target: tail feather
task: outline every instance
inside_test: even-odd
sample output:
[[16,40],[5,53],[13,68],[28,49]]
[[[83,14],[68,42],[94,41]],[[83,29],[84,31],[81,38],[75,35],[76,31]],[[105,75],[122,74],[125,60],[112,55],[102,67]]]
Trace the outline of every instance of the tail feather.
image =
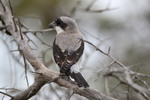
[[81,74],[82,73],[77,72],[79,73],[75,73],[73,72],[72,71],[71,76],[77,83],[79,87],[89,87],[89,85],[86,81]]

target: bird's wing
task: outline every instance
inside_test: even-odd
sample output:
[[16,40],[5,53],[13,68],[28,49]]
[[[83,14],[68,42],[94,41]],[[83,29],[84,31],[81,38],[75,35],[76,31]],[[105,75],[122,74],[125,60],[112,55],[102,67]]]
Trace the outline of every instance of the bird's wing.
[[79,59],[83,53],[84,47],[84,42],[80,40],[80,42],[78,42],[82,45],[78,47],[78,50],[77,48],[74,52],[74,50],[70,48],[71,49],[66,49],[63,53],[60,47],[55,43],[55,42],[54,40],[53,49],[53,53],[54,59],[56,63],[60,67],[60,71],[61,73],[65,73],[70,70],[70,68],[73,64],[77,63]]

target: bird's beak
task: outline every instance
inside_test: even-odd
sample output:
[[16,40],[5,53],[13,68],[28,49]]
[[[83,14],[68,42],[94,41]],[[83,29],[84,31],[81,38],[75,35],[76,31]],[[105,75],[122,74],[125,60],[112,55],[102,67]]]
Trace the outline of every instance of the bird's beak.
[[53,22],[52,22],[47,26],[50,28],[55,28],[56,24],[54,20]]

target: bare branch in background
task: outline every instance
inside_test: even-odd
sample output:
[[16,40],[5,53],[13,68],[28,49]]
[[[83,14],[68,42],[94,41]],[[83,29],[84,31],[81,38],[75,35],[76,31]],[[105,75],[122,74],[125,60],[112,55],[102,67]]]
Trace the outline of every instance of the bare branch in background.
[[9,95],[11,94],[5,93],[0,91],[0,95],[1,94],[5,95],[11,98],[13,98],[13,96]]
[[87,11],[91,9],[91,8],[97,0],[92,0],[92,2],[87,6],[85,10]]
[[[100,13],[108,11],[110,11],[118,9],[119,8],[103,8],[105,9],[95,10],[85,10],[86,12],[95,13]],[[81,8],[81,10],[82,10],[82,9]]]
[[6,9],[3,3],[2,4],[2,0],[0,0],[0,3],[5,13]]
[[28,65],[26,60],[24,56],[23,55],[24,67],[25,73],[25,77],[27,84],[28,88],[29,87],[29,83],[27,73]]
[[52,45],[50,45],[46,43],[35,34],[33,34],[42,44],[47,46],[51,48],[52,48]]
[[67,100],[70,100],[74,93],[74,91],[68,98]]
[[70,17],[74,16],[81,2],[81,0],[78,0],[76,4],[72,9],[70,13]]
[[91,8],[97,0],[92,0],[92,2],[84,9],[79,8],[79,10],[92,13],[100,13],[113,10],[116,10],[118,8],[111,8],[109,7],[110,5],[110,1],[108,4],[106,7],[106,8],[98,10],[92,10]]
[[0,26],[0,30],[6,29],[8,27],[6,26]]
[[22,32],[25,33],[29,33],[30,32],[34,34],[35,33],[40,33],[49,32],[53,30],[54,29],[46,29],[42,30],[27,30]]
[[[116,78],[119,82],[126,85],[131,87],[131,88],[139,93],[147,100],[149,100],[150,96],[148,96],[148,91],[149,93],[150,88],[145,88],[145,87],[139,85],[132,80],[131,75],[135,74],[138,77],[142,76],[140,75],[147,77],[149,77],[149,75],[143,75],[145,74],[135,72],[130,69],[124,65],[120,62],[118,61],[108,53],[110,52],[110,49],[108,50],[109,52],[107,53],[106,53],[101,50],[96,46],[90,42],[86,40],[82,40],[89,44],[93,46],[96,50],[102,53],[111,59],[112,61],[108,66],[98,72],[99,73],[103,74],[104,76],[108,76]],[[115,75],[115,73],[121,73],[123,74],[125,78],[123,79],[119,76]],[[118,64],[120,67],[121,68],[116,67],[118,68],[112,68],[110,67],[114,64]],[[145,85],[148,87],[150,86],[148,84],[144,84],[146,83],[142,80],[139,81],[142,81],[143,85]]]

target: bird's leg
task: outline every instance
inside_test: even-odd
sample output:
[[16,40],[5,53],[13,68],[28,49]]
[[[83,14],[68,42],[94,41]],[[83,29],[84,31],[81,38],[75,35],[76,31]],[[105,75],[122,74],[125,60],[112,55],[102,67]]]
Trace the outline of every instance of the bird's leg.
[[64,74],[66,73],[60,73],[59,78],[61,78],[65,80],[69,79],[67,78],[69,77]]
[[59,78],[61,78],[67,81],[72,84],[77,85],[76,80],[75,82],[72,78],[68,76],[64,73],[60,73],[59,76]]
[[69,82],[69,83],[77,85],[76,81],[73,81],[75,80],[70,77],[69,76],[67,81]]
[[66,75],[64,74],[66,73],[60,73],[59,78],[61,78],[69,82],[69,83],[77,85],[77,84],[74,80],[70,79],[72,78]]

